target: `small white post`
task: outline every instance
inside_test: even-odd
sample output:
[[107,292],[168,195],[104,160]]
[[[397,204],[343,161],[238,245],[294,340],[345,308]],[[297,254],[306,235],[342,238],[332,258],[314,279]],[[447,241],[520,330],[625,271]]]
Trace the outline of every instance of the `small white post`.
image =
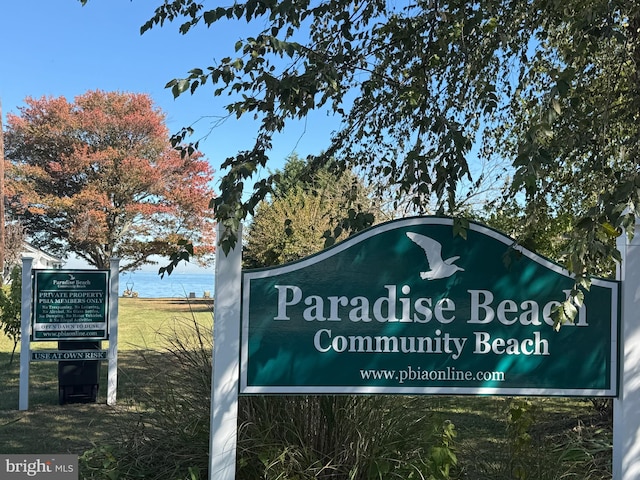
[[21,337],[19,395],[19,410],[27,410],[29,401],[29,378],[30,356],[30,331],[32,304],[32,285],[31,278],[33,258],[29,257],[23,257],[22,262],[22,276],[21,280],[22,284],[21,299]]
[[118,334],[119,272],[119,258],[111,258],[110,263],[109,308],[109,339],[108,356],[107,405],[116,405],[117,389],[117,383],[118,345]]
[[638,226],[639,218],[636,218],[635,237],[629,242],[624,234],[618,241],[618,248],[623,256],[618,276],[621,281],[621,324],[620,347],[620,386],[618,398],[614,399],[613,440],[613,480],[637,480],[640,476],[640,412],[640,238]]
[[[213,357],[211,404],[210,442],[209,461],[209,480],[235,480],[237,429],[240,341],[241,270],[241,255],[242,251],[241,230],[239,230],[237,244],[227,255],[218,243],[216,253],[215,288],[214,302]],[[222,227],[218,225],[218,239],[222,238]]]

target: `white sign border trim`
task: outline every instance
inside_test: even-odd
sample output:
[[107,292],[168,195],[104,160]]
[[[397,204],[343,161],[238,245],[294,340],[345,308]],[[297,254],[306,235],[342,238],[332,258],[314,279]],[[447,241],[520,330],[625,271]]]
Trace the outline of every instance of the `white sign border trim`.
[[[469,387],[422,387],[328,386],[317,387],[279,386],[248,386],[248,350],[250,284],[253,279],[262,279],[287,273],[305,268],[330,258],[357,244],[381,233],[411,226],[434,225],[453,226],[453,219],[442,217],[412,217],[405,219],[393,220],[373,227],[326,250],[302,260],[275,267],[246,272],[242,272],[241,357],[239,394],[421,394],[510,395],[533,396],[595,396],[614,397],[618,392],[618,360],[617,349],[619,330],[617,325],[620,321],[618,309],[619,289],[619,282],[598,278],[592,279],[592,284],[611,290],[611,316],[613,320],[610,326],[611,344],[610,348],[611,360],[610,388],[600,389],[572,389]],[[568,270],[553,262],[515,243],[515,241],[495,230],[470,221],[468,229],[496,239],[539,264],[569,278],[573,278]]]

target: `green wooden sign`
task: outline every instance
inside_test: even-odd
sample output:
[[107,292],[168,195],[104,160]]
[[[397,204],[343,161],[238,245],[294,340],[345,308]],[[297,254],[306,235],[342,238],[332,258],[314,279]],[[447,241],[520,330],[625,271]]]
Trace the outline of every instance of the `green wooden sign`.
[[32,341],[74,340],[102,340],[108,338],[109,282],[109,271],[69,270],[34,270]]
[[314,256],[274,268],[243,272],[241,393],[342,393],[479,394],[591,396],[613,396],[617,395],[619,306],[619,282],[596,278],[573,324],[563,325],[559,332],[553,329],[552,309],[565,299],[574,282],[566,270],[532,252],[514,246],[513,240],[487,227],[471,223],[465,238],[453,234],[453,220],[434,216],[397,220],[372,228]]

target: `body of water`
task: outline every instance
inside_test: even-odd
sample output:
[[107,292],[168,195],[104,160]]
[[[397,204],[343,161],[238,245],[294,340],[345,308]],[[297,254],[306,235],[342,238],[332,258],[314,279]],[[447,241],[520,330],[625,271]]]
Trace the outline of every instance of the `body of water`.
[[191,297],[202,298],[208,295],[213,298],[214,284],[214,273],[181,273],[175,272],[170,275],[165,275],[163,279],[155,272],[138,271],[134,272],[126,272],[119,275],[119,296],[131,296],[130,292],[134,292],[139,298],[186,298]]

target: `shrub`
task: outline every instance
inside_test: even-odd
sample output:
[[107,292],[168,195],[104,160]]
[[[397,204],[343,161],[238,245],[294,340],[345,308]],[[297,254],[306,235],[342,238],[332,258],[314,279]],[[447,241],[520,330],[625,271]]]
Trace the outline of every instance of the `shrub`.
[[17,346],[21,338],[21,314],[22,276],[22,268],[17,266],[12,269],[10,277],[10,285],[0,288],[0,325],[5,335],[9,337],[13,343],[13,347],[9,363],[12,363]]

